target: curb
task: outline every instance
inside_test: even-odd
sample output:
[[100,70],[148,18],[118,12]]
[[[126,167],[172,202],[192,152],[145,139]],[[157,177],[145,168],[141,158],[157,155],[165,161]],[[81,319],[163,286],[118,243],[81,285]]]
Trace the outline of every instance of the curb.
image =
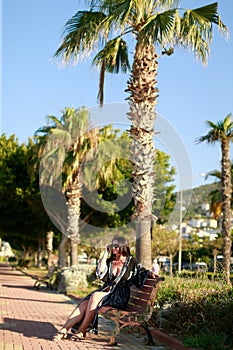
[[155,339],[156,339],[163,344],[167,344],[175,350],[199,350],[196,348],[190,348],[183,345],[183,343],[170,335],[162,332],[160,330],[156,329],[150,327],[150,330]]

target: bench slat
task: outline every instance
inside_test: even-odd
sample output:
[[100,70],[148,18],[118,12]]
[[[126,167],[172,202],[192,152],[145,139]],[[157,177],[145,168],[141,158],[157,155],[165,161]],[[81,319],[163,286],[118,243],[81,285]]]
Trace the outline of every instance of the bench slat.
[[130,294],[130,296],[137,297],[142,299],[146,299],[150,298],[151,293],[146,292],[142,291],[138,291],[132,290]]
[[154,287],[152,286],[146,286],[148,285],[144,286],[141,288],[140,289],[135,287],[131,287],[131,291],[146,292],[151,293]]
[[134,297],[132,296],[129,301],[128,303],[138,305],[146,305],[150,299],[146,298],[148,299],[145,298],[141,299],[143,298]]
[[152,278],[149,277],[149,279],[148,277],[144,285],[144,286],[147,285],[151,286],[155,286],[157,282],[156,279]]

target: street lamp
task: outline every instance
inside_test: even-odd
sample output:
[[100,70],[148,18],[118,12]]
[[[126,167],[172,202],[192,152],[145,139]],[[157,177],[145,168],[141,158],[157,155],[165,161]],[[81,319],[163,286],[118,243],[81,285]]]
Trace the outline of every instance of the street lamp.
[[180,199],[179,222],[179,243],[178,260],[178,274],[182,273],[181,272],[182,266],[182,216],[183,218],[182,212],[187,208],[183,207],[183,192],[181,189],[180,194]]
[[178,274],[182,273],[181,272],[182,258],[182,204],[183,200],[182,199],[183,195],[183,191],[181,189],[180,196],[180,209],[179,226],[179,245],[178,262]]

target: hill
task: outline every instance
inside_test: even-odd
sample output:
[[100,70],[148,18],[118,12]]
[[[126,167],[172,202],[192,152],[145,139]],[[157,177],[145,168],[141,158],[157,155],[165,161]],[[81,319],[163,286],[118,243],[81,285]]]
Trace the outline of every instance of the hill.
[[210,199],[209,196],[211,192],[217,189],[220,189],[220,182],[213,182],[215,183],[200,186],[200,187],[195,188],[192,190],[192,194],[191,201],[189,205],[186,213],[185,216],[186,219],[193,218],[197,215],[199,214],[201,215],[205,213],[202,208],[202,205],[206,203],[210,203]]

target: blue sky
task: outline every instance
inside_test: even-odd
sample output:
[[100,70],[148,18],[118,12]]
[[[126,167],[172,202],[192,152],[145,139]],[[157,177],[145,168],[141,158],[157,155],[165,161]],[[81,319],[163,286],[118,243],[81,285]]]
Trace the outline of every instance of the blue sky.
[[[88,59],[74,67],[59,68],[52,59],[54,53],[60,43],[65,22],[78,10],[82,8],[79,1],[75,0],[58,1],[54,0],[1,0],[1,16],[2,20],[1,39],[1,132],[9,136],[14,133],[21,142],[27,142],[28,137],[32,137],[35,131],[46,123],[46,116],[51,114],[60,117],[62,110],[66,107],[79,107],[83,105],[96,109],[97,102],[98,78],[99,73],[92,68]],[[192,53],[179,49],[171,56],[163,56],[159,59],[158,82],[159,94],[157,111],[164,124],[174,131],[174,142],[169,145],[165,144],[170,137],[166,133],[166,126],[163,131],[162,140],[158,140],[157,145],[170,152],[172,160],[176,165],[177,143],[182,142],[184,150],[184,160],[182,164],[182,151],[179,155],[179,173],[191,166],[193,174],[188,173],[190,186],[195,187],[214,180],[205,181],[201,174],[220,168],[220,150],[219,145],[211,146],[205,144],[195,145],[194,140],[207,132],[205,121],[210,120],[214,121],[223,120],[228,113],[233,113],[233,95],[232,91],[233,73],[232,64],[233,50],[232,37],[227,42],[215,29],[211,48],[211,52],[207,68],[196,61]],[[105,103],[111,106],[106,119],[99,119],[94,112],[93,123],[126,123],[130,123],[123,117],[114,116],[115,106],[125,104],[125,99],[127,95],[124,91],[126,87],[128,75],[108,75],[106,80],[105,93]],[[232,36],[233,26],[232,16],[233,10],[233,1],[219,0],[219,10],[223,21],[228,27]],[[180,2],[185,7],[195,8],[213,2],[206,0],[185,0]],[[189,165],[185,162],[187,155],[189,159]],[[158,131],[162,125],[156,125]]]

